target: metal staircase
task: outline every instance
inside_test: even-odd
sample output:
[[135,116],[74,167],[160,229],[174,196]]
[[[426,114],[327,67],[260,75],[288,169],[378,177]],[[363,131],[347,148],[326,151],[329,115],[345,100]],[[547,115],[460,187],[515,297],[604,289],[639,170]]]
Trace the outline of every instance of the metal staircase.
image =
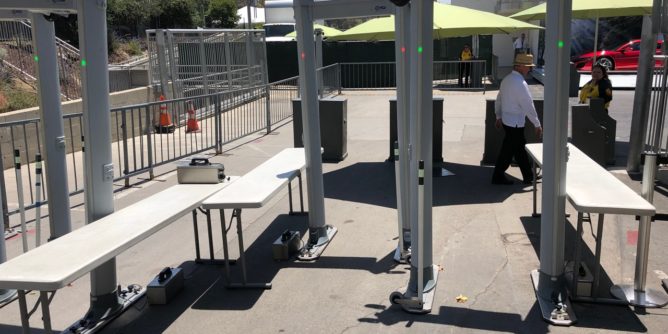
[[[0,65],[8,69],[8,72],[34,88],[37,76],[35,62],[38,61],[33,52],[32,41],[32,29],[29,20],[13,20],[11,21],[0,21]],[[81,87],[79,61],[80,57],[78,49],[59,38],[56,38],[56,46],[58,61],[61,90],[61,94],[65,100],[77,99],[81,97]]]

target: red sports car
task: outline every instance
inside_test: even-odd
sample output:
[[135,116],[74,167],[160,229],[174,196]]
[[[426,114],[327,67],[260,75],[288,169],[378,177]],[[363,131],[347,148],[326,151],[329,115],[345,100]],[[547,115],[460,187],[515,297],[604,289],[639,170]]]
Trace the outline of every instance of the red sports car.
[[[598,50],[596,53],[596,63],[606,67],[609,70],[637,70],[638,60],[640,53],[640,39],[631,41],[611,50]],[[578,70],[586,71],[590,71],[592,66],[592,62],[594,55],[593,51],[573,58],[572,61]],[[661,50],[663,41],[658,41],[655,53],[658,54],[662,54]],[[660,61],[656,61],[655,66],[659,67],[661,66]]]

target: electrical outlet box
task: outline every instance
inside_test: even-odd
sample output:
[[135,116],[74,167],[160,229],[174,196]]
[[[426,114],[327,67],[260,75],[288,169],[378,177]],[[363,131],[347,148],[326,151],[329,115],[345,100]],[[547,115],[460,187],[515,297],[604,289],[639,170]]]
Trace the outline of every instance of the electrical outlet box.
[[301,236],[299,231],[294,231],[286,230],[273,242],[272,249],[273,257],[275,261],[288,260],[293,255],[297,253],[301,248]]
[[580,270],[572,271],[576,274],[578,285],[578,297],[591,297],[594,291],[591,290],[594,282],[594,275],[592,275],[590,270],[586,263],[580,261]]
[[184,276],[181,268],[165,268],[148,284],[146,293],[149,304],[166,304],[178,294],[183,289],[184,283]]

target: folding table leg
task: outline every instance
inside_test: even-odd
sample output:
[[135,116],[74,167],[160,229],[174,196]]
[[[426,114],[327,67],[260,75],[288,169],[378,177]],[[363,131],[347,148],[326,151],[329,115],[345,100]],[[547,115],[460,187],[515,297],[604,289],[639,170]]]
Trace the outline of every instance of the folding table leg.
[[210,211],[206,210],[208,211],[205,211],[205,215],[207,220],[207,222],[208,242],[210,258],[211,261],[214,261],[214,255],[213,244],[212,233],[211,218]]
[[578,211],[577,226],[577,230],[575,244],[575,257],[573,269],[572,291],[572,295],[576,297],[578,296],[577,287],[578,280],[579,274],[579,270],[581,259],[582,232],[583,213]]
[[47,334],[48,333],[52,333],[52,328],[51,323],[49,306],[50,302],[48,296],[48,292],[44,291],[40,291],[40,299],[42,311],[43,320],[44,328]]
[[222,232],[223,242],[224,264],[224,271],[227,284],[231,284],[230,266],[230,262],[228,249],[227,230],[225,226],[225,219],[224,208],[219,210]]
[[592,296],[596,296],[598,289],[600,277],[600,261],[601,257],[602,237],[603,230],[604,214],[598,213],[598,219],[596,241],[595,261],[594,280],[592,286]]
[[193,225],[194,231],[195,247],[196,255],[195,262],[197,263],[201,262],[200,250],[199,239],[198,227],[197,218],[197,214],[196,209],[192,209]]
[[292,215],[293,213],[293,203],[292,194],[292,190],[291,181],[293,180],[290,180],[288,186],[289,205],[289,214]]
[[248,283],[247,278],[246,266],[243,239],[243,234],[241,216],[241,209],[233,209],[233,218],[236,218],[239,250],[240,256],[239,260],[241,264],[242,276],[242,283],[232,283],[228,281],[228,288],[243,288],[258,289],[256,288],[265,289],[271,289],[272,286],[271,283]]
[[303,194],[302,177],[301,172],[300,170],[298,176],[299,184],[300,203],[300,209],[301,213],[304,213],[304,205]]
[[25,290],[17,290],[18,294],[20,314],[21,318],[22,328],[22,333],[25,334],[31,333],[30,332],[29,316],[27,306],[26,295]]

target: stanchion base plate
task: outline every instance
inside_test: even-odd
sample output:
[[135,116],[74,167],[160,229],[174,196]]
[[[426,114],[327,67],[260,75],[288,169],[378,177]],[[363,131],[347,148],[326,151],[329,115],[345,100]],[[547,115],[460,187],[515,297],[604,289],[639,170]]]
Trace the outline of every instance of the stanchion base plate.
[[146,289],[141,289],[141,290],[125,296],[123,301],[122,308],[113,314],[107,316],[103,319],[94,323],[90,323],[90,319],[83,318],[77,321],[66,329],[63,333],[92,334],[111,324],[114,320],[118,318],[135,303],[142,298],[144,298],[146,293]]
[[394,253],[394,258],[393,256],[394,261],[401,264],[405,264],[409,263],[410,258],[411,254],[410,249],[407,251],[402,251],[402,246],[398,245]]
[[324,251],[338,231],[336,227],[332,226],[328,226],[326,231],[327,235],[327,241],[318,246],[314,246],[309,249],[305,249],[303,253],[297,256],[297,259],[301,261],[312,261],[317,260]]
[[390,301],[394,304],[398,304],[402,306],[403,310],[409,313],[422,314],[426,314],[431,312],[435,295],[438,280],[438,276],[440,269],[438,265],[432,265],[434,285],[432,289],[423,293],[423,298],[422,302],[419,301],[417,292],[406,287],[405,292],[393,292],[390,296]]
[[645,291],[635,291],[634,286],[627,284],[622,285],[615,285],[611,287],[610,291],[613,296],[618,299],[627,301],[630,305],[651,308],[660,308],[666,306],[668,303],[668,295],[662,292],[649,289]]
[[[538,292],[539,275],[540,275],[538,270],[533,270],[530,274],[537,300],[538,300],[543,320],[551,324],[562,326],[572,326],[577,320],[576,316],[571,305],[570,301],[567,297],[563,302],[566,309],[566,312],[559,311],[553,301],[542,297],[542,294]],[[567,296],[566,288],[562,286],[561,296]]]

